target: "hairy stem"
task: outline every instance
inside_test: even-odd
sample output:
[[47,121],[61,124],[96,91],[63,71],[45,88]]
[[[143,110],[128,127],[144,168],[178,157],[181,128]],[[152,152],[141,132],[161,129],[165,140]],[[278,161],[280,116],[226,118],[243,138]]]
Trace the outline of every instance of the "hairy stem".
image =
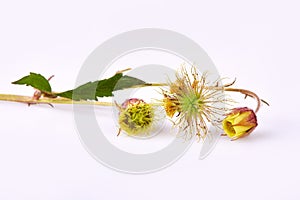
[[258,95],[251,91],[245,89],[231,88],[224,88],[225,91],[236,92],[242,93],[243,94],[247,96],[249,96],[255,99],[256,99],[257,103],[257,106],[255,112],[257,113],[259,111],[261,104],[261,100],[258,96]]
[[64,98],[59,98],[61,97],[55,98],[46,98],[48,97],[41,98],[37,100],[33,99],[32,97],[19,95],[5,94],[0,94],[0,100],[3,101],[7,101],[23,103],[30,104],[73,104],[77,104],[94,105],[107,106],[111,106],[113,105],[112,102],[107,102],[89,101],[82,101],[84,100],[78,101],[74,101],[70,99]]

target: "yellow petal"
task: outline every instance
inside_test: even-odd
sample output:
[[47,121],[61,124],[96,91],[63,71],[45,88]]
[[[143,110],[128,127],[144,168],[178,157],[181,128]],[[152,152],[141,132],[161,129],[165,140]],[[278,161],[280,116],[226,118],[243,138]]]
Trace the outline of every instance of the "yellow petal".
[[241,135],[239,134],[244,134],[245,133],[254,126],[233,126],[233,128],[235,131],[235,133]]
[[235,125],[239,124],[242,120],[246,119],[250,116],[251,112],[244,112],[240,114],[234,119],[233,125]]
[[227,116],[225,119],[229,122],[233,124],[235,120],[235,118],[239,116],[239,113],[235,113],[237,114],[232,114]]
[[224,131],[229,137],[233,137],[236,133],[231,123],[225,118],[222,123]]

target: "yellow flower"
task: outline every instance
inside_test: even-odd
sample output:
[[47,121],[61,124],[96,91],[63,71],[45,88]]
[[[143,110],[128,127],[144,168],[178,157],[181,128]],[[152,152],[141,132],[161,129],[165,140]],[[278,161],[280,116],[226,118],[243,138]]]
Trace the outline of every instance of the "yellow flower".
[[258,125],[256,115],[253,110],[250,109],[246,107],[241,107],[243,108],[237,108],[233,109],[231,113],[228,114],[226,118],[222,121],[223,128],[228,137],[229,137],[234,140],[244,137],[250,134],[256,127]]

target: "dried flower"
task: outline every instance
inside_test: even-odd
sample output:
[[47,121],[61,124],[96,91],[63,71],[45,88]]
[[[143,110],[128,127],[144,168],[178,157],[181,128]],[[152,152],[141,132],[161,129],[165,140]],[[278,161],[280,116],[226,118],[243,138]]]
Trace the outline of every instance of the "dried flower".
[[169,83],[169,91],[163,90],[164,99],[163,100],[163,104],[168,117],[173,117],[177,113],[176,120],[174,121],[175,125],[179,127],[179,133],[183,134],[185,137],[190,138],[194,135],[198,135],[200,138],[204,138],[208,132],[207,122],[208,122],[215,126],[221,126],[221,122],[220,118],[225,110],[224,103],[226,102],[223,93],[223,88],[218,81],[211,83],[207,82],[207,75],[205,74],[199,77],[196,67],[192,67],[190,74],[183,66],[180,71],[176,75],[176,81]]
[[253,110],[246,107],[241,107],[243,108],[237,108],[233,109],[231,113],[229,113],[222,123],[223,124],[223,128],[228,137],[232,138],[234,140],[244,137],[250,134],[257,126],[257,120],[256,115]]
[[164,108],[166,112],[167,116],[172,118],[177,111],[179,111],[179,107],[178,100],[176,97],[169,95],[171,94],[166,94],[166,92],[163,93],[164,97],[163,102]]

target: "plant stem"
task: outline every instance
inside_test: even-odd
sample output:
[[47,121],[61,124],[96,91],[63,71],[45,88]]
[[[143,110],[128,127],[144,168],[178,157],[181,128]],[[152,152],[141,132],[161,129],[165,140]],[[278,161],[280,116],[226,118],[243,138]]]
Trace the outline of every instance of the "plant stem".
[[[61,97],[53,98],[44,97],[37,100],[33,99],[32,97],[19,95],[7,94],[0,94],[0,101],[8,101],[12,102],[25,103],[29,105],[34,104],[47,104],[51,106],[53,105],[51,104],[77,104],[88,105],[107,106],[114,106],[115,104],[111,102],[107,102],[91,101],[79,100],[81,101],[74,101],[70,99]],[[160,106],[163,104],[161,103],[151,103],[151,105],[156,106]]]
[[95,105],[106,106],[113,106],[112,102],[107,102],[89,101],[82,101],[84,100],[78,101],[74,101],[70,99],[58,97],[59,98],[48,98],[46,97],[38,99],[40,100],[35,100],[31,98],[33,97],[19,95],[5,94],[0,94],[0,100],[3,101],[7,101],[23,103],[30,104],[73,104]]
[[168,86],[168,84],[166,83],[144,83],[146,84],[137,85],[133,86],[127,89],[135,88],[150,87],[157,87],[164,86]]
[[261,105],[261,100],[258,96],[258,95],[251,91],[245,89],[231,88],[224,88],[224,91],[237,92],[241,93],[245,95],[247,96],[245,97],[249,96],[255,99],[256,99],[257,103],[257,106],[255,112],[256,114],[259,110]]

